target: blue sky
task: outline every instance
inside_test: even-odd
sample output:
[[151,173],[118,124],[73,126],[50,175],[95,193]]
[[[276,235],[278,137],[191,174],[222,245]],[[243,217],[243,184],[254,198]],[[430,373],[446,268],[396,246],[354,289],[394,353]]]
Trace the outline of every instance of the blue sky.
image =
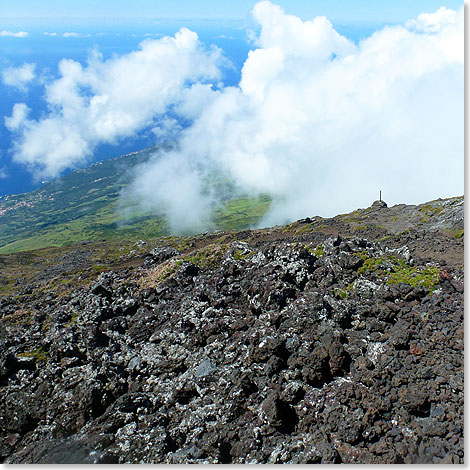
[[[60,0],[0,0],[1,20],[6,23],[36,19],[71,18],[121,18],[132,19],[153,17],[158,18],[176,18],[213,19],[217,18],[236,19],[245,19],[255,2],[251,0],[224,1],[216,0],[134,0],[130,2],[121,0],[82,0],[73,2]],[[324,15],[334,22],[402,22],[414,17],[424,11],[434,11],[443,6],[457,10],[464,2],[456,0],[343,0],[280,0],[276,2],[288,12],[305,20],[318,15]]]

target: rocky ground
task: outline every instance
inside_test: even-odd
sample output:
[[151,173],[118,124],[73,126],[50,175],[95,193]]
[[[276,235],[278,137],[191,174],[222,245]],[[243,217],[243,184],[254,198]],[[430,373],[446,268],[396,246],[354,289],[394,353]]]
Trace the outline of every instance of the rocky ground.
[[[93,246],[74,248],[55,265],[42,268],[17,285],[17,291],[0,297],[0,461],[9,463],[463,463],[463,363],[464,339],[463,314],[463,197],[415,206],[375,206],[331,219],[309,218],[284,227],[252,231],[208,234],[182,240],[162,239],[140,242],[116,264],[95,272],[86,265]],[[45,284],[51,276],[67,277],[67,284]]]

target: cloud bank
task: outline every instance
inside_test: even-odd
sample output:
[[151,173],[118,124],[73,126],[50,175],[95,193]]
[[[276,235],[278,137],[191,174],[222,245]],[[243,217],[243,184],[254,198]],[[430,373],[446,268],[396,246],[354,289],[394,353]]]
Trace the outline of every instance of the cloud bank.
[[[389,203],[416,203],[443,196],[461,194],[463,189],[463,10],[457,13],[442,9],[432,15],[420,15],[416,21],[405,26],[386,27],[356,45],[337,33],[326,18],[318,17],[310,21],[302,21],[269,2],[260,2],[255,7],[252,13],[260,28],[256,49],[250,52],[243,68],[239,87],[226,89],[212,96],[201,115],[183,135],[178,150],[157,158],[139,172],[133,189],[145,206],[166,207],[170,223],[175,230],[190,229],[192,223],[206,224],[207,209],[218,202],[202,183],[214,170],[234,180],[240,193],[255,195],[268,194],[275,200],[262,225],[282,223],[311,215],[331,215],[370,205],[380,190]],[[181,185],[176,196],[167,191],[172,182],[191,181],[191,187]],[[184,214],[192,214],[188,224]]]
[[[267,226],[311,215],[327,216],[370,205],[381,189],[387,203],[413,203],[463,193],[463,8],[457,12],[442,8],[434,13],[424,13],[402,25],[386,27],[356,45],[338,33],[325,16],[303,21],[266,0],[255,5],[252,14],[260,29],[243,67],[238,87],[217,86],[223,64],[220,51],[204,49],[193,32],[183,29],[175,37],[143,42],[138,52],[104,62],[96,53],[85,68],[69,60],[60,63],[61,78],[47,86],[46,95],[51,112],[40,121],[29,120],[27,105],[17,104],[5,124],[19,134],[14,157],[50,175],[82,162],[99,142],[112,142],[150,128],[158,138],[180,138],[173,150],[158,153],[153,160],[138,168],[128,196],[147,210],[166,214],[174,231],[199,230],[210,226],[210,211],[223,203],[219,188],[213,184],[214,176],[232,181],[234,193],[249,195],[268,194],[274,201],[262,224]],[[182,118],[192,124],[184,129],[179,124]]]

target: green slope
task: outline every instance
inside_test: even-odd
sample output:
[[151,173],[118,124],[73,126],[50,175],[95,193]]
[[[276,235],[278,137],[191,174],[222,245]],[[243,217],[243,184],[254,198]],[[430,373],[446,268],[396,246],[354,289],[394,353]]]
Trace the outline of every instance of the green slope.
[[[169,231],[164,218],[144,213],[134,214],[132,220],[125,220],[118,209],[120,191],[125,187],[130,179],[129,170],[138,163],[146,161],[156,149],[151,148],[98,163],[86,168],[72,172],[32,192],[19,195],[7,196],[0,200],[0,253],[4,254],[52,246],[63,246],[81,241],[100,240],[136,239],[167,235]],[[270,199],[266,197],[232,199],[228,196],[225,206],[214,211],[213,218],[216,228],[224,230],[243,229],[257,223],[269,207]]]

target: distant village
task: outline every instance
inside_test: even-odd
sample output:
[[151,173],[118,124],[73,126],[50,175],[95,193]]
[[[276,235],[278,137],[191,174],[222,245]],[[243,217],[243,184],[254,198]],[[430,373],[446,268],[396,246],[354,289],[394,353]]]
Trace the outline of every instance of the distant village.
[[[31,208],[36,206],[40,202],[47,200],[54,200],[54,197],[50,195],[47,195],[41,192],[35,195],[31,198],[27,200],[17,201],[14,200],[19,196],[15,195],[8,195],[0,198],[0,217],[6,215],[7,212],[19,209],[19,208],[26,207]],[[8,201],[13,198],[13,202],[9,206]]]

